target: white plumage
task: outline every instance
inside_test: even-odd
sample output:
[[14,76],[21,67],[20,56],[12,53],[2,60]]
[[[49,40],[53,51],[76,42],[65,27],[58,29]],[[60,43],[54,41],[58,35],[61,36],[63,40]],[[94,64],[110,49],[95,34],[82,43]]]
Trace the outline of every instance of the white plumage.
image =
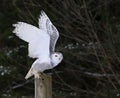
[[48,17],[45,13],[46,12],[42,11],[40,16],[39,19],[39,28],[43,30],[49,34],[50,36],[50,51],[53,52],[55,51],[55,46],[57,41],[59,37],[59,34],[57,29],[56,28],[51,22]]
[[45,32],[40,29],[39,29],[36,27],[26,23],[22,22],[18,22],[18,23],[13,25],[15,28],[13,32],[14,33],[23,40],[29,43],[29,49],[28,47],[29,55],[30,57],[35,58],[41,58],[41,60],[44,56],[46,58],[49,54],[49,48],[50,40],[50,36]]
[[28,56],[33,58],[37,58],[37,60],[33,63],[31,68],[25,78],[27,79],[28,78],[32,76],[32,75],[36,75],[34,76],[38,77],[38,72],[43,72],[44,70],[51,69],[58,65],[62,60],[63,59],[63,55],[62,54],[58,52],[54,52],[55,50],[55,45],[57,40],[59,36],[59,34],[56,28],[51,22],[45,13],[45,12],[42,11],[40,16],[39,19],[39,28],[35,27],[35,26],[22,22],[18,22],[17,24],[13,24],[13,26],[16,28],[13,30],[13,34],[14,32],[18,37],[27,42],[28,42]]

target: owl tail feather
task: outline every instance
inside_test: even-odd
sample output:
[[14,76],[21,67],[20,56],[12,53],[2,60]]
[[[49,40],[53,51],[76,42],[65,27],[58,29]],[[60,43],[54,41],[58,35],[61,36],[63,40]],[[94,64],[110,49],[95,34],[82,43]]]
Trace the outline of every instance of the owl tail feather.
[[31,68],[25,77],[25,79],[31,78],[30,77],[34,74],[32,72],[32,68]]

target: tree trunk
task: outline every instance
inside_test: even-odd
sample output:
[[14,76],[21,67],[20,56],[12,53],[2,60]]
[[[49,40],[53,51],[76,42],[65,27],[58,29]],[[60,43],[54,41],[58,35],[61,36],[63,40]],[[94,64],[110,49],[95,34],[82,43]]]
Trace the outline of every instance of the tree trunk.
[[38,79],[39,78],[35,78],[35,98],[52,98],[52,77],[49,75],[42,73],[40,73],[40,78]]

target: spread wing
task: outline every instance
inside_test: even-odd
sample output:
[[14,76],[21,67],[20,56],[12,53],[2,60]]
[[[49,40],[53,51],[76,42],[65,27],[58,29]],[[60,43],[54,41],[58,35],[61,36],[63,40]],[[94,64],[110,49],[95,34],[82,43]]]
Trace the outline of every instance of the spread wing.
[[26,23],[22,22],[18,22],[17,24],[13,24],[13,25],[15,28],[13,32],[14,33],[20,38],[25,41],[28,42],[28,46],[29,56],[33,58],[38,58],[42,60],[47,58],[48,56],[49,58],[49,50],[50,52],[49,48],[50,44],[49,46],[50,42],[50,36],[45,32],[36,27]]
[[55,46],[57,41],[59,37],[59,33],[55,26],[53,25],[48,17],[43,10],[42,12],[41,10],[41,14],[39,18],[39,28],[43,30],[49,34],[50,36],[50,51],[53,52],[55,51]]

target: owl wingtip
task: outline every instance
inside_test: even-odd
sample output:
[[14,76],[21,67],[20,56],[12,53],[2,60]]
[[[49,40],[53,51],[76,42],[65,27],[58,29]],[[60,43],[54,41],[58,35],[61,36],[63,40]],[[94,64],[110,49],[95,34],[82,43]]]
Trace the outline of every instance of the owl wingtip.
[[12,24],[13,27],[16,27],[16,24]]
[[41,13],[41,15],[45,16],[46,14],[44,10],[42,10]]

